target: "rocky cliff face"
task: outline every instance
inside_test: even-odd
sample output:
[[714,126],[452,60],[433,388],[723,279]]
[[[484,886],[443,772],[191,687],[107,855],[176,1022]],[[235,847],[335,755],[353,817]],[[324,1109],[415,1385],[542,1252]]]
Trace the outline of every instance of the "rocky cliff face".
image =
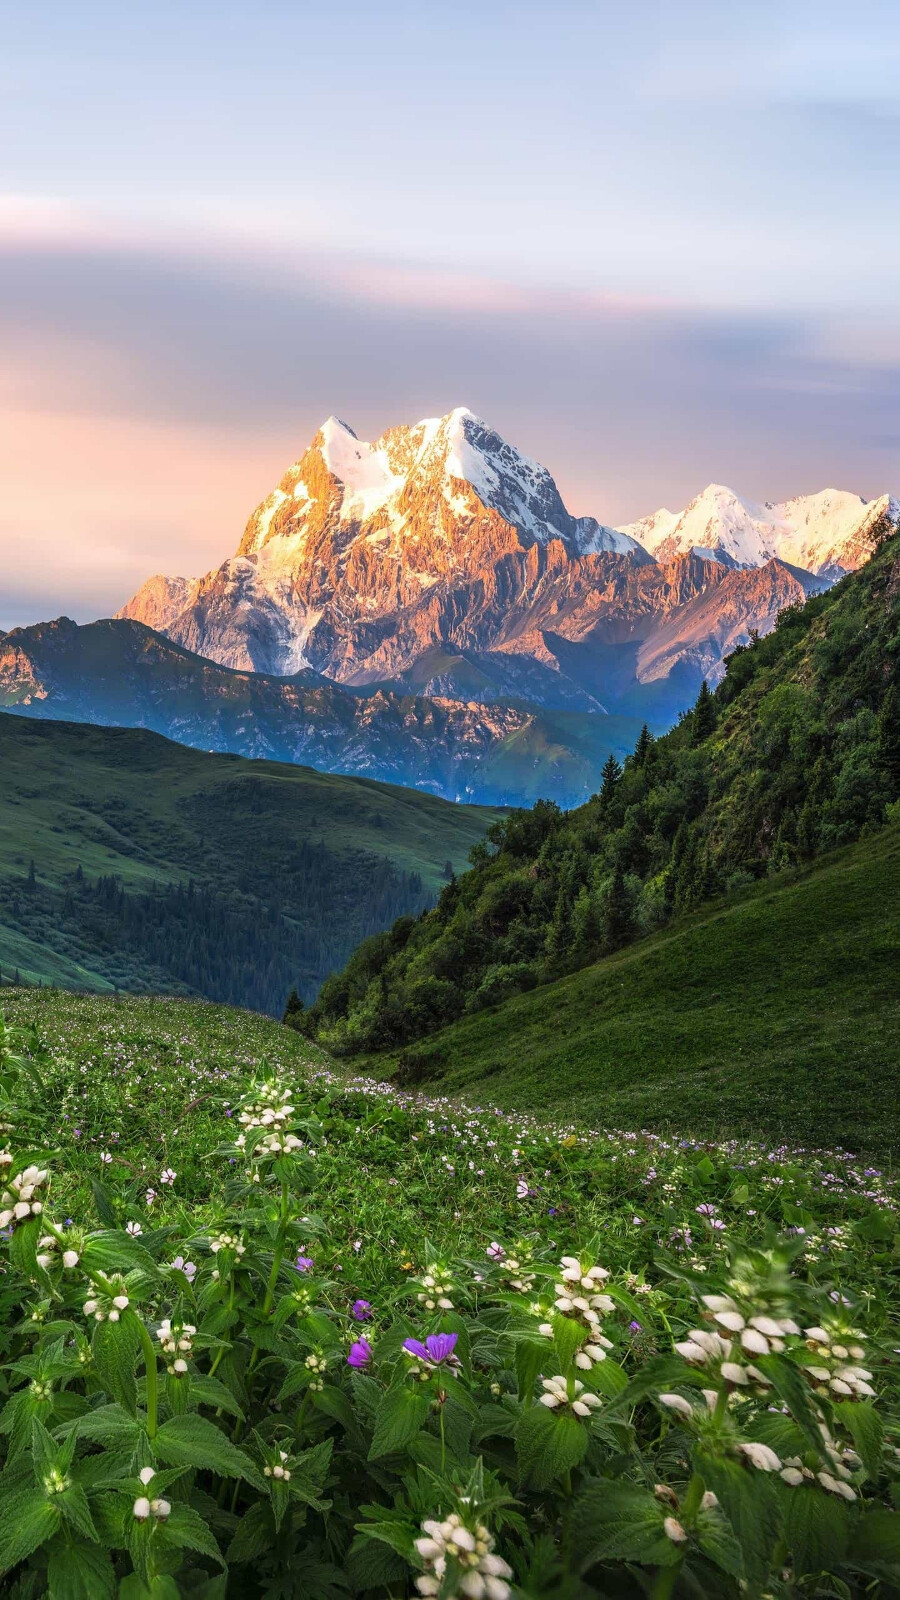
[[517,698],[554,708],[613,711],[640,708],[652,718],[677,712],[703,676],[717,680],[727,651],[773,623],[779,609],[865,559],[884,517],[900,519],[900,508],[887,498],[869,504],[837,490],[761,509],[714,485],[681,513],[659,512],[630,528],[617,530],[568,512],[550,475],[467,410],[390,431],[370,445],[332,417],[250,519],[235,556],[199,580],[152,578],[119,613],[161,630],[186,648],[231,668],[286,676],[307,668],[350,686],[381,684],[486,702]]
[[194,655],[141,624],[123,618],[80,627],[66,618],[0,635],[0,709],[38,718],[144,728],[200,749],[315,766],[323,770],[381,779],[458,800],[509,803],[544,794],[566,805],[578,803],[597,788],[601,766],[611,750],[620,756],[632,748],[640,727],[636,721],[594,715],[556,718],[533,708],[373,690],[353,692],[307,669],[289,677],[230,670]]

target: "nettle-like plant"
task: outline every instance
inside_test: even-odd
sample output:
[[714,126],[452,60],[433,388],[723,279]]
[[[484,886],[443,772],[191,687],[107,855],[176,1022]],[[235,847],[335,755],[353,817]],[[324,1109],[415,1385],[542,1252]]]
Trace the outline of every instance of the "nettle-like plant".
[[898,1452],[885,1444],[878,1355],[865,1335],[863,1309],[795,1274],[796,1241],[733,1254],[717,1280],[664,1262],[680,1318],[654,1311],[599,1261],[596,1240],[557,1261],[532,1240],[489,1241],[479,1262],[450,1259],[423,1242],[421,1271],[403,1278],[378,1306],[348,1296],[316,1266],[328,1224],[311,1206],[326,1136],[315,1116],[299,1117],[289,1089],[261,1081],[230,1112],[232,1137],[208,1158],[231,1166],[222,1201],[191,1236],[174,1239],[174,1227],[115,1226],[117,1208],[100,1190],[104,1227],[58,1222],[52,1211],[53,1154],[23,1147],[13,1129],[1,1155],[0,1224],[9,1242],[3,1285],[0,1572],[9,1594],[67,1600],[255,1597],[432,1596],[439,1600],[619,1596],[862,1596],[900,1583],[900,1514],[893,1509]]

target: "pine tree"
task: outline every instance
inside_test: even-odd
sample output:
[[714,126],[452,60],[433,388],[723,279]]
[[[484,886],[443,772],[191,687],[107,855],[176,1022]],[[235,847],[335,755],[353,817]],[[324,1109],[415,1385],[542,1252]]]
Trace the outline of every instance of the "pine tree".
[[287,999],[282,1019],[284,1025],[291,1027],[297,1027],[304,1010],[304,1004],[297,990],[296,986],[292,986]]
[[606,899],[604,921],[604,946],[609,951],[615,951],[629,942],[633,935],[633,925],[631,901],[621,864],[617,861]]
[[599,799],[602,806],[608,807],[616,795],[619,783],[622,777],[622,768],[614,754],[610,753],[601,771],[601,787],[599,793]]
[[36,886],[36,875],[34,858],[30,860],[27,882],[29,890],[33,891]]
[[643,769],[653,743],[653,739],[646,722],[642,727],[634,751],[633,760],[635,767]]
[[448,859],[445,863],[443,868],[442,875],[443,879],[448,882],[452,881],[455,875],[452,862]]
[[715,704],[707,683],[704,678],[693,713],[692,743],[697,746],[704,742],[714,730],[716,725],[716,713]]

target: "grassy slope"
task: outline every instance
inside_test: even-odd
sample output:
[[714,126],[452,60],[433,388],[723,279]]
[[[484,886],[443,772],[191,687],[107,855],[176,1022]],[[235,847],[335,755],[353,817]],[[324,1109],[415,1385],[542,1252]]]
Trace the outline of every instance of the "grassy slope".
[[552,984],[460,1021],[422,1044],[421,1053],[447,1052],[438,1087],[506,1105],[571,1114],[605,1126],[686,1128],[753,1133],[888,1153],[900,1146],[900,1114],[896,1094],[896,1066],[900,1041],[900,987],[896,981],[900,941],[900,828],[893,827],[821,862],[815,869],[688,917],[665,933]]
[[[390,859],[402,871],[420,873],[427,890],[437,889],[448,858],[458,870],[495,813],[451,804],[419,792],[365,780],[324,774],[309,768],[202,753],[142,731],[31,721],[0,715],[0,875],[24,875],[32,858],[40,881],[59,886],[80,864],[88,878],[117,873],[128,888],[144,889],[153,881],[178,883],[190,876],[224,882],[250,861],[270,864],[305,839],[346,858],[357,852]],[[105,982],[52,951],[37,946],[4,922],[0,903],[0,972],[17,967],[28,979],[76,985]]]

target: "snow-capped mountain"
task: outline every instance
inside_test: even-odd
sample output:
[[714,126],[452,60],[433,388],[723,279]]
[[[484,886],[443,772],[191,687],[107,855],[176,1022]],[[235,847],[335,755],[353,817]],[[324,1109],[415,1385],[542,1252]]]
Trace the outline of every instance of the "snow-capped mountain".
[[[235,556],[199,580],[155,576],[118,613],[143,622],[199,655],[234,668],[286,676],[308,668],[351,686],[384,684],[421,694],[485,702],[516,699],[564,709],[629,711],[665,719],[687,703],[702,677],[719,678],[727,650],[772,626],[779,610],[864,560],[882,523],[900,518],[900,508],[886,496],[874,502],[833,490],[772,506],[755,507],[721,486],[711,486],[681,513],[663,511],[619,530],[569,512],[551,475],[466,409],[389,430],[370,445],[332,417],[249,519]],[[729,577],[727,588],[727,625],[717,618],[714,591]],[[678,618],[691,608],[681,640]]]
[[619,530],[638,540],[662,563],[691,552],[740,567],[757,567],[774,558],[819,576],[834,579],[859,566],[871,554],[873,533],[887,520],[896,525],[900,522],[900,503],[886,495],[868,502],[857,495],[832,488],[779,503],[753,504],[722,485],[711,484],[682,511],[674,514],[665,508]]

